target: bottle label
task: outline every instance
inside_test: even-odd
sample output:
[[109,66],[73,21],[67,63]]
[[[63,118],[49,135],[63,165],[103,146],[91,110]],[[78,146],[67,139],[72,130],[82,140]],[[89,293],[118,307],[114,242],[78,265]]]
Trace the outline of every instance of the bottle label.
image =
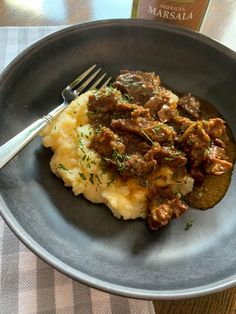
[[199,30],[200,28],[210,0],[156,0],[139,0],[137,10],[136,17],[140,18],[161,20],[168,23],[175,24],[195,30]]

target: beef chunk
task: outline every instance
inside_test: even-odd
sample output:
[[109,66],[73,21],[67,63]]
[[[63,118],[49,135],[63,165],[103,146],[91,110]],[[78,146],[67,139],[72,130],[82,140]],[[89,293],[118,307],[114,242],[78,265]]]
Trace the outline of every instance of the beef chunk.
[[181,140],[183,144],[183,149],[184,151],[187,155],[190,162],[193,167],[197,167],[199,164],[205,160],[207,151],[208,151],[210,144],[210,138],[206,131],[205,130],[205,125],[202,121],[198,121],[189,127],[184,133]]
[[142,125],[144,125],[146,121],[147,120],[140,120],[139,118],[139,122],[138,124],[137,120],[123,119],[116,119],[118,120],[113,120],[110,125],[111,129],[117,132],[125,132],[129,133],[140,134],[140,133],[142,129]]
[[[143,176],[148,174],[155,169],[157,162],[156,160],[149,158],[143,158],[142,150],[147,150],[146,145],[149,149],[149,145],[144,142],[141,142],[136,139],[135,143],[131,141],[126,147],[128,139],[124,140],[124,138],[120,137],[112,132],[109,128],[103,127],[98,134],[93,137],[90,147],[98,152],[109,167],[109,168],[114,170],[119,171],[120,175],[124,177],[132,177]],[[136,143],[138,145],[134,148],[130,147]]]
[[184,146],[183,147],[184,151],[187,155],[189,160],[192,167],[198,167],[202,163],[205,171],[210,174],[214,174],[219,175],[224,173],[228,171],[232,168],[232,164],[224,159],[226,159],[226,153],[224,148],[213,144],[211,144],[211,138],[217,138],[223,135],[225,128],[223,120],[216,118],[218,119],[211,119],[208,121],[200,121],[196,122],[189,127],[184,133],[181,140]]
[[131,101],[139,105],[143,105],[153,96],[155,91],[160,84],[160,78],[154,73],[135,71],[130,71],[126,70],[121,72],[121,73],[116,79],[113,85],[115,87],[128,97]]
[[214,142],[212,143],[219,147],[224,148],[226,148],[226,144],[224,143],[225,142],[220,139],[217,138],[215,139],[211,142]]
[[210,139],[210,138],[206,131],[205,130],[204,123],[202,123],[202,120],[191,125],[184,133],[182,137],[182,142],[183,142],[192,147],[197,149],[201,149],[204,145],[205,148],[205,146],[209,147]]
[[[114,89],[109,88],[107,87],[100,91],[98,91],[89,96],[88,109],[96,113],[99,112],[105,113],[116,110],[117,108],[117,104],[122,101],[122,96],[120,92]],[[124,109],[131,111],[132,109],[132,104],[126,103],[127,107]]]
[[164,104],[158,112],[158,116],[160,121],[163,123],[164,123],[170,120],[175,116],[176,116],[177,112],[175,108],[175,106],[168,105]]
[[120,154],[124,153],[125,151],[125,145],[120,141],[118,136],[112,132],[109,128],[103,127],[99,133],[94,136],[91,142],[90,147],[95,150],[101,155],[108,158],[112,155],[114,151],[115,151]]
[[175,133],[172,128],[171,128],[164,124],[160,123],[157,121],[150,121],[146,119],[142,118],[138,118],[136,119],[121,119],[113,120],[110,125],[111,129],[117,132],[125,132],[130,133],[137,134],[141,136],[150,143],[155,142],[153,141],[160,142],[166,142],[173,141],[174,137],[175,137]]
[[218,118],[213,118],[215,119],[209,119],[208,126],[209,124],[209,136],[213,139],[221,138],[222,136],[225,132],[225,123],[222,119]]
[[140,117],[144,118],[148,120],[152,120],[149,109],[146,109],[140,106],[138,106],[138,107],[134,109],[131,113],[131,117],[133,118],[137,118]]
[[181,134],[185,132],[190,126],[194,124],[194,122],[189,119],[188,118],[177,115],[178,116],[175,116],[171,119],[170,124],[178,133],[179,134]]
[[155,159],[148,160],[144,160],[144,158],[139,154],[136,153],[131,155],[127,158],[123,164],[123,168],[120,171],[121,176],[126,177],[135,177],[142,176],[140,177],[150,174],[155,168],[157,163]]
[[178,102],[177,107],[178,105],[178,109],[181,115],[187,116],[189,118],[193,120],[199,120],[200,118],[200,105],[199,101],[194,98],[191,94],[187,94],[187,95],[181,97]]
[[136,153],[138,153],[142,155],[145,155],[148,151],[150,149],[150,145],[148,143],[138,136],[134,134],[119,134],[119,138],[120,138],[122,143],[126,146],[126,153],[129,155]]
[[166,122],[176,115],[177,115],[177,111],[176,108],[177,106],[175,101],[173,101],[173,97],[177,101],[178,97],[173,94],[168,90],[165,88],[161,86],[159,86],[155,91],[155,96],[151,97],[144,105],[144,107],[149,109],[150,111],[151,116],[156,120],[160,120],[162,122]]
[[154,122],[150,122],[145,126],[147,127],[142,128],[140,134],[142,136],[147,140],[147,139],[151,139],[153,142],[164,143],[172,142],[176,136],[175,131],[170,127],[163,123],[160,123],[156,121],[152,121]]
[[208,158],[204,163],[204,169],[207,173],[215,175],[221,175],[231,170],[232,168],[232,163],[229,162],[225,160],[223,160],[216,158]]
[[148,108],[152,117],[157,118],[157,112],[161,109],[163,105],[167,103],[167,101],[162,99],[160,96],[154,95],[156,96],[151,97],[144,105],[144,108]]
[[185,212],[188,208],[189,207],[178,198],[173,198],[171,199],[166,200],[160,204],[155,200],[151,202],[150,202],[148,210],[149,210],[148,219],[148,224],[149,228],[153,230],[157,230],[162,227],[166,225],[170,222],[171,219],[176,218],[177,218]]
[[227,172],[232,169],[232,163],[227,161],[227,157],[225,149],[221,147],[215,146],[217,145],[212,144],[208,151],[208,153],[206,157],[203,165],[204,169],[207,173],[216,175],[220,175]]
[[209,147],[208,156],[210,158],[227,159],[226,152],[224,148],[217,146],[213,144],[212,144],[210,148]]
[[176,149],[175,147],[171,146],[165,146],[157,145],[157,143],[154,147],[150,148],[150,150],[145,154],[144,158],[152,158],[156,160],[158,164],[162,165],[166,165],[173,168],[178,167],[178,168],[182,167],[187,164],[187,159],[184,153]]
[[172,146],[173,147],[166,146],[162,146],[162,147],[159,152],[155,156],[156,159],[159,160],[161,159],[161,163],[170,167],[177,167],[179,168],[185,166],[187,162],[187,159],[184,153],[176,149]]
[[97,92],[89,97],[88,108],[88,116],[91,123],[96,124],[100,124],[108,126],[112,119],[123,118],[130,118],[133,111],[138,110],[140,115],[150,117],[149,111],[143,108],[142,113],[138,105],[129,103],[124,100],[120,92],[112,88],[107,87],[102,90]]

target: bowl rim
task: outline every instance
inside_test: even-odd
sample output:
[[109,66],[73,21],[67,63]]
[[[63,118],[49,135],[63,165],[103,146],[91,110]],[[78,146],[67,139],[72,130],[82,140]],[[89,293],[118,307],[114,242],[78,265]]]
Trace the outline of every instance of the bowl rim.
[[[73,279],[83,283],[94,288],[102,290],[106,292],[133,298],[155,300],[159,299],[166,300],[173,300],[198,297],[230,288],[236,285],[236,274],[225,279],[201,286],[183,289],[169,290],[152,290],[128,287],[112,283],[95,278],[67,265],[44,248],[37,242],[22,228],[5,203],[0,193],[0,213],[6,223],[15,234],[30,250],[47,263],[59,271]],[[108,20],[103,20],[81,23],[60,29],[40,39],[25,49],[12,60],[5,68],[0,75],[0,87],[7,78],[14,70],[14,66],[28,55],[32,53],[43,45],[47,45],[47,43],[78,29],[88,29],[101,27],[118,26],[116,25],[136,27],[139,26],[158,29],[184,35],[202,42],[216,49],[236,61],[236,52],[217,41],[197,32],[165,23],[150,20],[138,19],[112,19]]]

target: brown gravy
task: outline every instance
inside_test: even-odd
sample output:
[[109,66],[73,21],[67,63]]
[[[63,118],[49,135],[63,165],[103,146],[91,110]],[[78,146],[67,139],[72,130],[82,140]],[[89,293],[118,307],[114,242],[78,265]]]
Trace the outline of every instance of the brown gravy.
[[[212,207],[218,203],[224,196],[227,191],[230,184],[233,169],[225,174],[219,176],[215,175],[206,174],[204,182],[201,186],[194,186],[193,191],[186,196],[185,200],[191,207],[199,209],[207,209]],[[229,140],[226,147],[226,151],[228,158],[228,160],[234,164],[236,157],[236,144],[231,130],[228,124],[226,122],[226,127],[227,133]],[[196,97],[200,101],[201,105],[201,111],[204,119],[216,118],[217,117],[224,119],[224,118],[212,105],[205,101]]]

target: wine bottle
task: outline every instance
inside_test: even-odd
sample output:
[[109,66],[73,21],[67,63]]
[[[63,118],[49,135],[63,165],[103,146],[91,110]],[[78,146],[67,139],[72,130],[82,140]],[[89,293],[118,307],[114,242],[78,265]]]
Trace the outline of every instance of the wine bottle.
[[184,27],[199,31],[204,21],[204,17],[205,17],[211,0],[133,0],[132,13],[132,18],[139,18],[159,20],[165,22],[178,25]]

